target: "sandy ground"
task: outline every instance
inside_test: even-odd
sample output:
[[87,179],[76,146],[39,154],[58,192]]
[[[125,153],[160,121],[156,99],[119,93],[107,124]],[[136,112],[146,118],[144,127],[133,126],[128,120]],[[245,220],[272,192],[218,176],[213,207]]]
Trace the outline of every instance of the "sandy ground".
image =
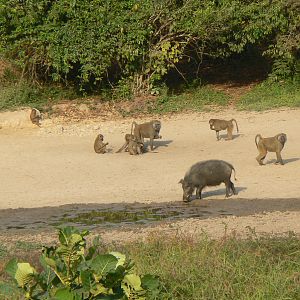
[[[156,150],[139,156],[131,156],[127,153],[114,153],[123,144],[124,134],[130,131],[130,125],[133,119],[126,119],[110,121],[94,120],[86,120],[79,123],[67,124],[61,119],[45,120],[41,128],[36,127],[28,122],[28,112],[0,113],[0,153],[1,157],[0,166],[1,197],[0,202],[0,209],[51,206],[73,203],[159,202],[169,202],[182,200],[182,190],[178,182],[193,163],[208,159],[223,159],[233,164],[237,172],[238,181],[234,183],[239,194],[233,198],[299,198],[300,160],[300,150],[299,128],[300,110],[284,110],[259,113],[254,112],[229,111],[174,115],[158,117],[162,122],[162,140],[156,140]],[[255,134],[260,133],[264,136],[272,136],[281,132],[287,133],[288,141],[282,153],[285,166],[275,165],[275,153],[268,153],[265,166],[259,166],[255,159],[257,151],[254,141]],[[241,132],[231,141],[216,141],[215,132],[209,130],[208,122],[210,118],[236,119]],[[94,153],[93,144],[97,132],[102,132],[109,143],[109,153],[103,155]],[[203,193],[204,199],[219,199],[224,202],[225,186],[206,188]],[[294,230],[286,224],[282,231]],[[296,212],[291,214],[299,221],[299,216]],[[136,120],[139,122],[149,120],[148,118]]]
[[[112,121],[88,121],[75,124],[64,124],[57,120],[46,120],[42,128],[22,125],[12,128],[2,127],[0,132],[1,156],[0,168],[1,196],[0,209],[26,207],[55,206],[70,203],[84,203],[139,202],[157,202],[176,201],[182,199],[182,190],[178,182],[193,163],[207,159],[223,159],[233,164],[236,169],[238,180],[235,184],[238,192],[237,198],[294,198],[299,196],[300,162],[300,148],[299,129],[300,110],[288,110],[257,113],[230,111],[183,115],[161,118],[163,139],[156,141],[157,148],[153,153],[149,152],[139,156],[131,156],[127,153],[113,153],[122,145],[124,133],[129,132],[132,119]],[[255,159],[257,151],[254,141],[255,134],[260,133],[264,136],[271,136],[284,131],[289,138],[282,154],[286,165],[274,165],[275,153],[267,154],[267,165],[262,167],[258,165]],[[227,119],[233,117],[237,119],[241,133],[231,141],[216,141],[215,132],[209,130],[208,121],[211,117],[221,117]],[[93,144],[96,135],[101,130],[109,144],[110,153],[102,155],[94,153]],[[203,197],[224,199],[224,185],[204,190]]]

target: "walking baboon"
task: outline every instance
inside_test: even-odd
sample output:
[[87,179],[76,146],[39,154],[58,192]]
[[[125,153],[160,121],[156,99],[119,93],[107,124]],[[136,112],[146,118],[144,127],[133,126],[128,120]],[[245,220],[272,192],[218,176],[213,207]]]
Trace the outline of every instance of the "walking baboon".
[[118,153],[119,153],[124,150],[126,152],[128,152],[128,145],[130,141],[130,140],[134,139],[134,135],[130,134],[125,134],[125,142],[121,148],[117,151],[115,152]]
[[30,119],[32,123],[40,127],[40,120],[42,119],[41,112],[35,108],[32,108],[30,115]]
[[259,164],[259,165],[263,165],[263,161],[266,156],[267,152],[276,152],[276,155],[277,159],[276,164],[279,163],[283,165],[282,157],[281,156],[281,152],[287,140],[287,138],[286,134],[282,133],[280,133],[273,137],[264,138],[259,134],[256,135],[255,140],[256,145],[259,152],[259,154],[256,158],[256,159]]
[[103,140],[104,140],[104,136],[102,134],[98,134],[95,140],[94,145],[94,149],[96,153],[103,154],[106,152],[106,147],[108,144],[109,143],[104,143]]
[[130,139],[128,145],[128,150],[130,155],[137,155],[142,153],[143,143],[139,141],[137,141],[134,139]]
[[140,142],[144,145],[144,138],[150,138],[150,143],[151,151],[153,151],[153,140],[156,139],[160,139],[162,138],[159,134],[161,127],[161,122],[158,120],[154,120],[149,122],[141,124],[137,124],[134,120],[131,127],[131,134],[133,134],[136,141]]
[[232,119],[228,121],[224,120],[216,119],[210,119],[209,121],[210,129],[216,131],[216,134],[217,140],[220,140],[219,133],[219,131],[228,129],[227,130],[227,138],[228,140],[232,140],[232,134],[234,126],[233,121],[235,122],[236,126],[237,132],[239,132],[238,127],[238,125],[235,119]]

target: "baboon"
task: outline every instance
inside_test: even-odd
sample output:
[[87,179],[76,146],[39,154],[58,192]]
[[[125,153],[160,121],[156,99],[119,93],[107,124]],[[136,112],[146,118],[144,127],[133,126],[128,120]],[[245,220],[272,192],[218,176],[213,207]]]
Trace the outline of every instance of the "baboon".
[[102,154],[106,153],[106,147],[108,144],[109,143],[104,143],[103,140],[104,140],[104,136],[102,134],[98,134],[95,140],[94,145],[94,149],[96,153]]
[[130,139],[128,145],[128,150],[130,155],[138,155],[142,153],[143,143],[139,141],[137,141],[134,139]]
[[228,121],[224,120],[216,119],[210,119],[209,121],[210,129],[216,131],[216,134],[217,140],[220,140],[219,133],[219,131],[228,129],[227,130],[227,138],[228,140],[232,140],[232,136],[233,128],[234,128],[233,121],[234,121],[236,125],[237,133],[239,132],[238,127],[238,125],[235,119],[232,119]]
[[281,153],[282,150],[287,140],[287,135],[283,133],[280,133],[273,137],[264,138],[259,134],[256,135],[255,140],[256,145],[259,152],[259,154],[256,158],[256,159],[259,164],[260,165],[264,165],[263,161],[266,156],[267,152],[276,152],[276,155],[277,159],[276,164],[279,163],[282,165],[284,164],[282,160]]
[[32,123],[40,127],[40,120],[42,119],[41,112],[35,108],[34,107],[31,111],[30,115],[30,119]]
[[162,138],[159,134],[161,127],[161,122],[158,120],[154,120],[149,122],[141,124],[137,124],[134,120],[131,127],[131,134],[133,134],[136,141],[140,142],[144,145],[144,138],[150,138],[150,143],[151,151],[153,151],[153,140],[156,139],[160,139]]
[[128,145],[130,141],[130,140],[134,139],[134,135],[130,134],[125,134],[125,142],[123,146],[117,151],[115,152],[118,153],[119,153],[124,150],[126,152],[128,152]]

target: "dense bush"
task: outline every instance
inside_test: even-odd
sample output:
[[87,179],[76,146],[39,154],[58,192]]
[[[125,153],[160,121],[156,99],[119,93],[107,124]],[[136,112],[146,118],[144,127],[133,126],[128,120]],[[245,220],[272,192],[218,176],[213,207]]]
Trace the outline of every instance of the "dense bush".
[[[157,277],[148,274],[143,276],[137,275],[134,271],[134,266],[132,262],[126,259],[126,256],[118,252],[111,252],[107,254],[100,254],[98,242],[96,239],[92,246],[87,249],[85,236],[89,233],[86,231],[80,231],[72,227],[66,227],[59,230],[59,245],[50,247],[44,247],[40,260],[43,270],[39,272],[27,262],[19,262],[15,259],[10,260],[6,266],[6,271],[14,280],[26,299],[34,299],[39,300],[43,299],[64,300],[101,299],[117,299],[121,300],[132,299],[140,300],[153,299],[158,299],[160,292],[159,282]],[[8,296],[13,293],[11,285],[2,283],[2,291],[6,291]]]
[[276,80],[283,78],[298,78],[300,70],[299,64],[300,38],[300,6],[297,0],[284,1],[280,0],[245,1],[239,0],[165,0],[160,1],[148,0],[83,0],[79,1],[59,0],[38,0],[34,1],[0,0],[0,53],[16,61],[22,68],[24,73],[33,79],[76,82],[82,87],[104,83],[115,83],[121,80],[122,85],[127,84],[134,92],[149,91],[172,69],[177,70],[184,79],[186,74],[179,69],[180,64],[199,63],[208,58],[220,58],[225,59],[236,53],[241,53],[252,44],[261,55],[265,55],[274,61],[272,78]]

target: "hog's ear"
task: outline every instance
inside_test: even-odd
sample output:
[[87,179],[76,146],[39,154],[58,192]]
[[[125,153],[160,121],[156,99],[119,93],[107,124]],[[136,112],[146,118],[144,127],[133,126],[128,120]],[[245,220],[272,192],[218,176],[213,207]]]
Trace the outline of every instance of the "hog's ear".
[[178,183],[178,184],[182,184],[183,183],[183,179],[181,179]]

